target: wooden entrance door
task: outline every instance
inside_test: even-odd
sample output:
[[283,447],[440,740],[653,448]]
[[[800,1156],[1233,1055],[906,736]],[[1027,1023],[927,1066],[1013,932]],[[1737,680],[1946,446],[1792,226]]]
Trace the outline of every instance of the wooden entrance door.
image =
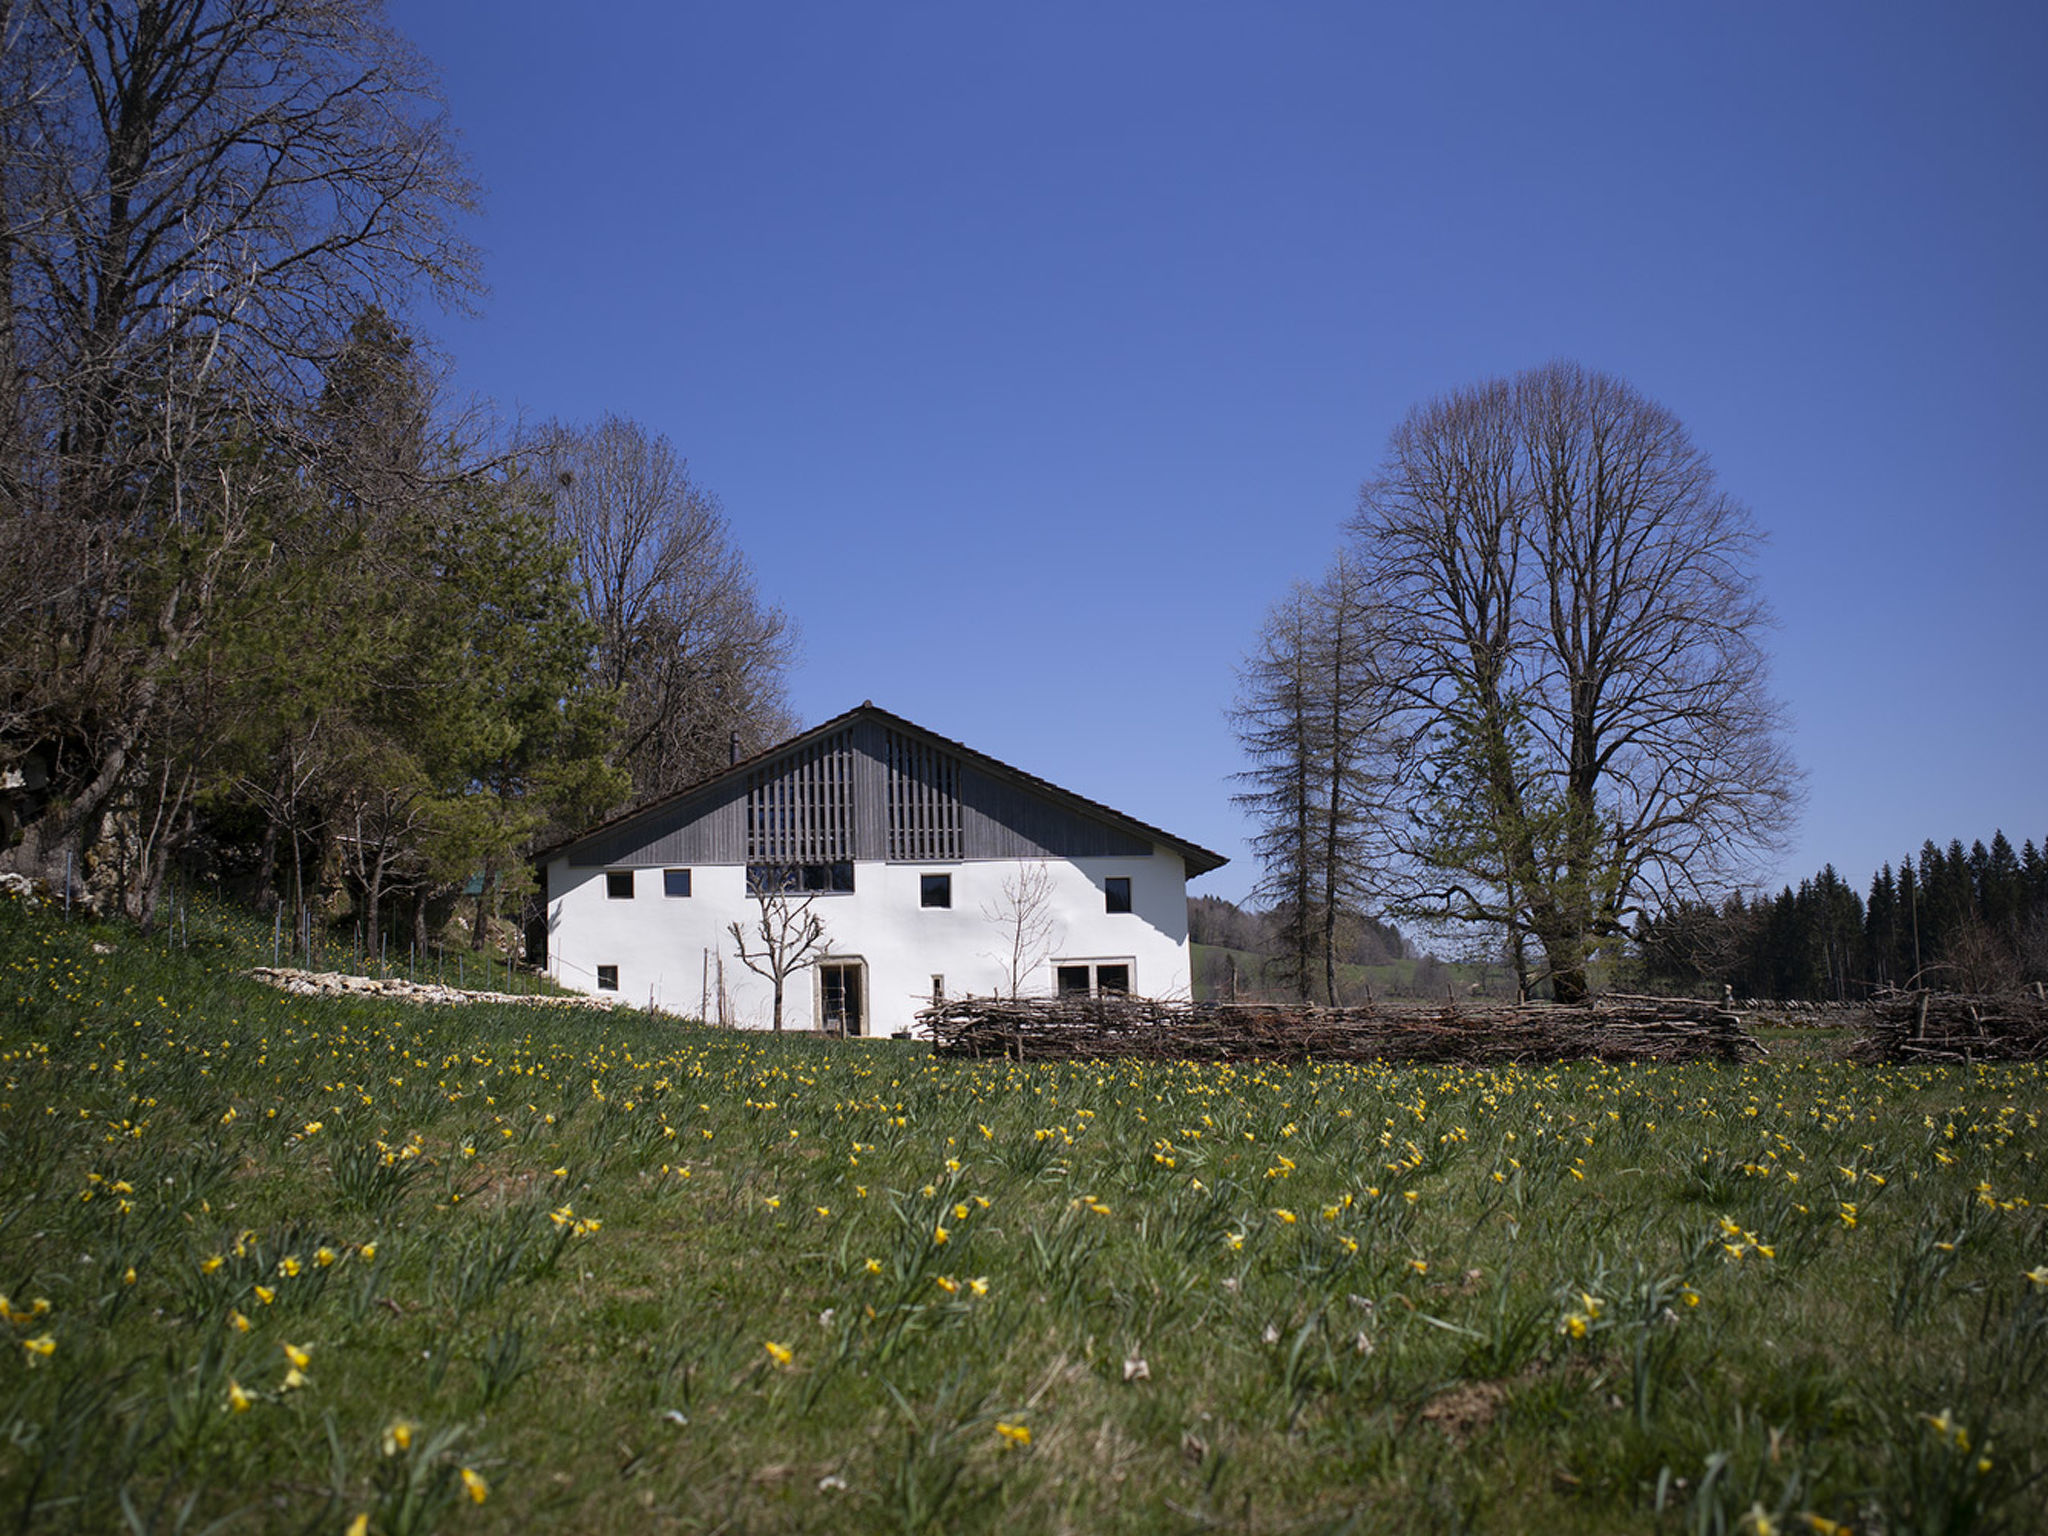
[[864,963],[854,962],[826,962],[820,966],[822,1025],[825,1033],[844,1036],[857,1036],[865,1033],[863,983]]

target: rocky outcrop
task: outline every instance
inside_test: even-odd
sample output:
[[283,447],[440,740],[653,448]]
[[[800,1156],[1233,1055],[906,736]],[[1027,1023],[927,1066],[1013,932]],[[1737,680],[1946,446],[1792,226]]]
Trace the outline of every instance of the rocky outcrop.
[[352,996],[422,1004],[459,1005],[478,1003],[534,1005],[609,1010],[623,1005],[613,1000],[577,995],[541,995],[471,990],[435,983],[418,983],[399,978],[379,978],[331,972],[310,972],[294,968],[256,967],[249,973],[256,979],[295,995],[329,997]]

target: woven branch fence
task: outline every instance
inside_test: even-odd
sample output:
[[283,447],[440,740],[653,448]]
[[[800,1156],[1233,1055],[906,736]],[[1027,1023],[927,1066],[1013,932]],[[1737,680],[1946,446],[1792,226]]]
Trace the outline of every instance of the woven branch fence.
[[1235,1061],[1254,1060],[1493,1064],[1578,1060],[1741,1061],[1767,1054],[1734,1013],[1712,1004],[1662,998],[1608,996],[1586,1005],[1478,1004],[1415,1013],[1368,1005],[1337,1008],[1259,1004],[1178,1003],[1127,997],[963,998],[933,1005],[918,1016],[938,1055],[1042,1061],[1079,1059]]
[[1865,1061],[1921,1061],[1932,1062],[2033,1061],[2048,1059],[2048,997],[2040,990],[1996,995],[1946,993],[1922,990],[1882,992],[1869,1002],[1864,1030],[1850,1054]]

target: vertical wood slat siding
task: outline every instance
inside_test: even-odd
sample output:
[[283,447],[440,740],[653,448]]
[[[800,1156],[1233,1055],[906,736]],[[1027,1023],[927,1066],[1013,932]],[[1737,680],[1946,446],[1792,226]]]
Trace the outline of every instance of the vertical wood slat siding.
[[815,864],[854,859],[853,754],[851,732],[841,732],[782,762],[749,776],[746,807],[746,861],[750,863]]
[[959,795],[960,764],[953,755],[892,730],[885,733],[887,850],[889,859],[918,862],[956,860],[963,856],[961,835],[962,813]]

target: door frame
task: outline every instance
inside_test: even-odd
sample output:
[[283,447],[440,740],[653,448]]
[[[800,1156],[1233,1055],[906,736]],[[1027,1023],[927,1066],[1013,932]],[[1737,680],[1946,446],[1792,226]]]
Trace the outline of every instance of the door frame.
[[826,986],[824,973],[829,969],[850,969],[855,972],[859,989],[854,1020],[855,1027],[846,1033],[848,1039],[872,1034],[872,989],[869,984],[867,963],[863,957],[855,955],[831,955],[817,961],[819,974],[814,993],[816,1004],[815,1022],[819,1033],[829,1035],[832,1029],[832,1021],[826,1013]]

